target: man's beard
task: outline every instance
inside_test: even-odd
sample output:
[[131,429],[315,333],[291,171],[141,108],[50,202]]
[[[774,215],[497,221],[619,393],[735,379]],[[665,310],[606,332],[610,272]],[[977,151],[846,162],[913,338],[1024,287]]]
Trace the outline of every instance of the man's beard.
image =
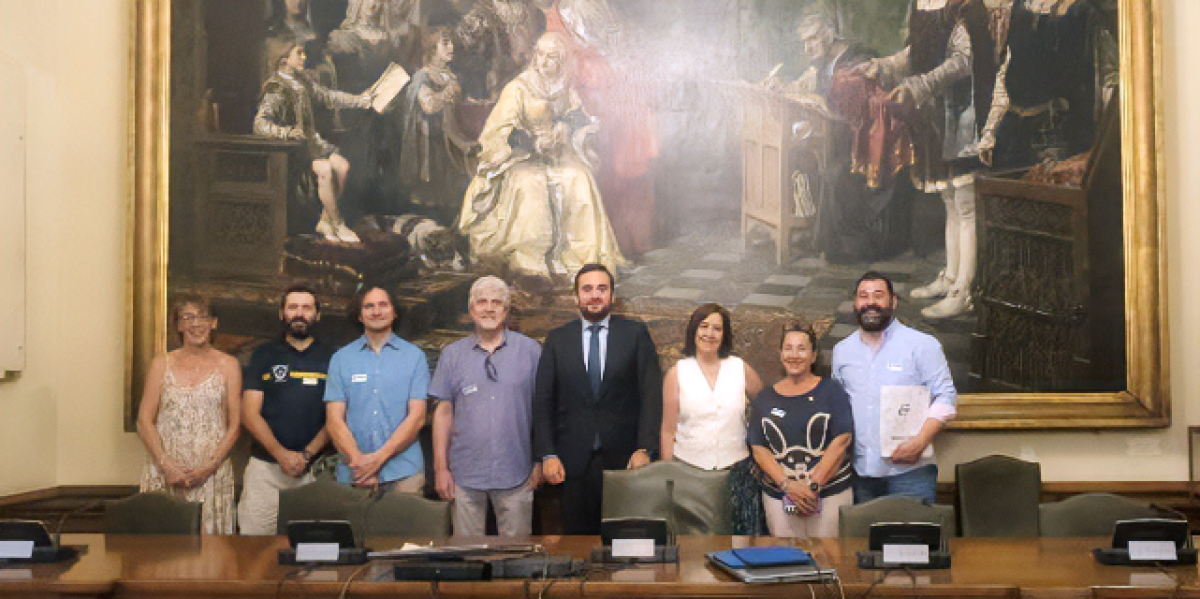
[[301,340],[307,339],[311,334],[311,324],[302,317],[296,317],[289,321],[283,322],[286,335]]
[[890,323],[893,317],[894,310],[890,307],[869,306],[855,311],[858,322],[863,330],[869,332],[876,332],[884,330]]
[[584,319],[590,322],[600,322],[609,314],[612,308],[611,303],[603,308],[600,312],[594,312],[589,310],[588,307],[580,307],[580,312]]

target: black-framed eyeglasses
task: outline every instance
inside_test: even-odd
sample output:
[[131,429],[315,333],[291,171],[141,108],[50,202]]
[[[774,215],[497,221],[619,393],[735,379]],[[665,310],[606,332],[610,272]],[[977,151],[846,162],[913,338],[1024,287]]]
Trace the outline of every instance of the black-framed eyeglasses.
[[488,354],[485,358],[484,364],[485,374],[490,381],[497,382],[498,380],[498,372],[492,360],[492,355]]

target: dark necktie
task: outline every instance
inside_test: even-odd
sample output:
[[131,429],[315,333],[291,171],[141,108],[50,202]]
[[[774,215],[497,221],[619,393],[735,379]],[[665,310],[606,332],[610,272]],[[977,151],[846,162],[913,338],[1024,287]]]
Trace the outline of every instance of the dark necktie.
[[601,328],[601,324],[591,324],[588,328],[590,332],[589,352],[587,362],[587,369],[594,399],[598,401],[601,382],[600,332]]

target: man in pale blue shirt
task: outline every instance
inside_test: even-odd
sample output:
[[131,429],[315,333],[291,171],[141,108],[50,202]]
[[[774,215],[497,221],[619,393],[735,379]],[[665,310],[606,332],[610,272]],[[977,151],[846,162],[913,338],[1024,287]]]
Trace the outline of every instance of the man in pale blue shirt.
[[[936,498],[937,467],[930,446],[935,436],[955,414],[956,392],[948,365],[940,344],[936,338],[908,327],[893,318],[897,300],[890,279],[876,272],[868,272],[859,279],[855,292],[854,308],[861,329],[836,344],[832,356],[832,375],[849,394],[855,425],[855,469],[858,475],[854,488],[855,502],[860,503],[885,495],[898,494],[914,496],[932,503]],[[881,394],[888,388],[921,387],[929,391],[930,403],[924,422],[916,435],[900,444],[888,455],[884,455],[881,434]]]
[[422,350],[392,333],[396,318],[395,297],[382,287],[367,287],[356,296],[349,310],[361,325],[365,334],[336,352],[330,362],[325,396],[328,431],[341,456],[337,469],[338,482],[385,491],[420,493],[424,486],[424,460],[416,437],[425,420],[427,390],[430,378],[427,361]]

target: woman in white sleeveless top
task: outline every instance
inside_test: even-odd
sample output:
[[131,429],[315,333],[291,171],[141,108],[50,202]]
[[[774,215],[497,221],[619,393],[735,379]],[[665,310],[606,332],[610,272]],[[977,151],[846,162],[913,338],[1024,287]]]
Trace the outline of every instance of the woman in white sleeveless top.
[[730,313],[724,308],[712,303],[700,306],[692,315],[686,329],[684,355],[665,375],[663,381],[663,413],[660,446],[662,459],[674,458],[695,467],[707,470],[729,469],[733,498],[734,534],[754,534],[758,532],[761,510],[757,484],[751,470],[750,454],[746,441],[746,409],[749,397],[757,396],[763,385],[755,370],[738,357],[730,355],[733,344]]

